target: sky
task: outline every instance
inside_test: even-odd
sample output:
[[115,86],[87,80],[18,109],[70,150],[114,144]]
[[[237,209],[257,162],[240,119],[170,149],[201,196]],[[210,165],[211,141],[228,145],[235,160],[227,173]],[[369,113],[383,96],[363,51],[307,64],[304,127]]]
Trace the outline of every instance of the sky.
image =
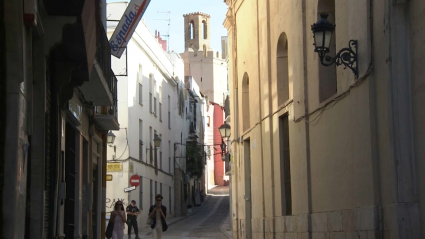
[[[169,42],[169,49],[179,53],[184,52],[184,21],[183,14],[195,12],[202,12],[210,15],[210,29],[211,39],[210,46],[216,51],[221,52],[221,36],[227,36],[227,31],[223,24],[228,7],[223,0],[151,0],[149,5],[145,13],[142,18],[150,30],[154,34],[156,29],[163,35],[168,35],[168,14],[163,12],[170,11],[170,29],[169,33],[170,37]],[[121,2],[127,0],[107,0],[107,2]],[[166,36],[162,36],[163,40],[168,40]]]

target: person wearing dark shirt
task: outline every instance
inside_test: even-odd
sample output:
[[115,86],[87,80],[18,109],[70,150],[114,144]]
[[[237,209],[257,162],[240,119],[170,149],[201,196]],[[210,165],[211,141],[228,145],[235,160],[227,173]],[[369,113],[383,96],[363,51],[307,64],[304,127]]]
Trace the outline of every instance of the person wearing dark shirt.
[[137,217],[140,210],[137,208],[135,200],[132,200],[130,205],[128,205],[126,209],[127,215],[128,233],[130,239],[132,226],[134,229],[134,230],[136,237],[135,239],[139,239],[138,234],[138,230]]

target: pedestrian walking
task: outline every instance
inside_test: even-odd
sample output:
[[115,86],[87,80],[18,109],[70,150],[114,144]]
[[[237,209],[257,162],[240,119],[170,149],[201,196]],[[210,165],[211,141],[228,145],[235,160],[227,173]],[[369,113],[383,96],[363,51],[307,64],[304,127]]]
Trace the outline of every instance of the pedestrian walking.
[[124,235],[124,230],[125,226],[124,224],[126,220],[126,217],[122,201],[117,201],[114,207],[114,211],[111,212],[111,216],[110,219],[114,224],[112,235],[112,239],[123,239]]
[[138,232],[138,227],[137,218],[140,210],[137,208],[135,200],[132,200],[130,206],[129,204],[126,208],[127,216],[128,234],[130,239],[131,237],[131,230],[133,226],[135,234],[136,235],[135,239],[139,239]]
[[161,239],[162,237],[162,232],[165,232],[168,228],[168,227],[165,220],[167,214],[166,209],[166,207],[162,205],[162,200],[163,198],[161,194],[157,194],[155,198],[156,200],[156,204],[151,206],[149,210],[149,217],[152,218],[152,222],[151,227],[153,229],[152,234],[154,239]]

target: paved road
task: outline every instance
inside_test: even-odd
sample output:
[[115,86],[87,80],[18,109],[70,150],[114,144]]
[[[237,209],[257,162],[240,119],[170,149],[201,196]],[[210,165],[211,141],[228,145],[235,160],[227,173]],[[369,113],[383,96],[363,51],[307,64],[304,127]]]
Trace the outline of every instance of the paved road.
[[[181,239],[204,238],[210,239],[214,238],[219,239],[226,239],[228,238],[219,228],[222,223],[229,213],[229,198],[227,188],[224,190],[217,188],[212,191],[213,195],[211,197],[200,210],[191,216],[184,219],[170,226],[167,231],[163,235],[162,239]],[[152,238],[153,235],[143,236],[142,238]]]

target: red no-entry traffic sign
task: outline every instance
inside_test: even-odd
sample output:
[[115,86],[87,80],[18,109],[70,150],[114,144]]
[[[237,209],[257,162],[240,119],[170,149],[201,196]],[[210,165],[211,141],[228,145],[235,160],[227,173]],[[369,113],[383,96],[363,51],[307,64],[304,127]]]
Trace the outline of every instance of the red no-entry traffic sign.
[[135,187],[139,186],[140,182],[140,179],[138,175],[134,175],[132,176],[131,176],[130,180],[130,184],[131,186],[135,186]]

